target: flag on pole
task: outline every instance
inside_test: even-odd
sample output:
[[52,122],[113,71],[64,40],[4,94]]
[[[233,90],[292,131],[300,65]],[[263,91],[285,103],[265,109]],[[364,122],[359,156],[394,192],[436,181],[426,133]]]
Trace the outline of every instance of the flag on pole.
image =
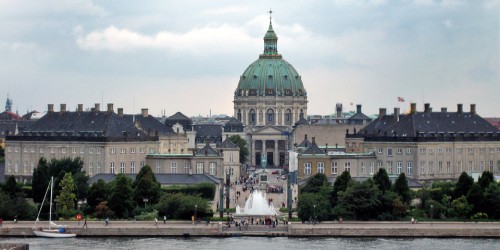
[[398,96],[398,98],[397,96],[398,102],[405,102],[404,98]]

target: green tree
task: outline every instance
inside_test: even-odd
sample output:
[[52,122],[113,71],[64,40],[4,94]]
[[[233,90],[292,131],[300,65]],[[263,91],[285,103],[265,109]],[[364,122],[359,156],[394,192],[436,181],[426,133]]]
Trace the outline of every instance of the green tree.
[[494,178],[493,173],[492,173],[488,171],[484,171],[481,175],[478,180],[478,183],[482,190],[484,191],[490,184],[490,183],[494,182]]
[[402,201],[400,197],[395,198],[392,205],[393,209],[393,215],[396,217],[400,218],[407,214],[408,209],[408,205]]
[[37,167],[33,170],[32,189],[32,196],[35,203],[40,203],[42,202],[49,183],[50,179],[47,160],[43,157],[41,157],[38,162],[38,163]]
[[454,192],[454,198],[458,198],[462,196],[467,196],[468,193],[474,182],[473,178],[469,176],[466,172],[462,172],[456,184]]
[[328,199],[325,199],[324,195],[320,193],[300,193],[299,195],[297,207],[298,211],[298,217],[303,221],[307,221],[314,218],[315,215],[317,219],[319,221],[329,220],[332,208],[330,203]]
[[0,159],[3,159],[5,156],[5,151],[3,147],[1,145],[0,148]]
[[[96,207],[101,203],[107,201],[107,200],[109,196],[109,187],[107,183],[102,179],[99,179],[98,181],[94,183],[90,186],[87,198],[87,203],[91,210],[91,211],[95,211]],[[107,203],[106,206],[107,208]]]
[[162,196],[158,204],[155,206],[158,211],[159,215],[164,215],[169,218],[178,219],[191,219],[195,212],[196,211],[197,216],[202,218],[206,216],[211,213],[208,202],[208,200],[202,198],[198,195],[188,195],[181,193],[169,194],[167,193]]
[[132,180],[130,179],[122,173],[116,175],[115,179],[110,183],[111,188],[110,189],[110,196],[108,200],[108,204],[109,208],[113,211],[114,215],[119,218],[127,218],[131,216],[133,211],[133,197]]
[[380,168],[377,173],[373,176],[373,179],[375,183],[378,187],[380,191],[384,192],[391,189],[391,182],[385,169],[384,168]]
[[487,187],[484,193],[485,211],[488,215],[489,218],[493,218],[500,219],[500,183],[497,183],[493,182]]
[[407,177],[406,179],[405,173],[401,173],[397,179],[396,180],[393,188],[396,193],[398,194],[401,199],[402,202],[408,204],[410,201],[410,190],[408,186]]
[[468,203],[466,198],[465,196],[461,196],[460,198],[453,200],[449,209],[448,210],[450,216],[454,217],[463,218],[467,218],[469,214],[470,214],[472,210],[472,206]]
[[59,195],[57,197],[57,211],[63,218],[68,219],[74,212],[76,198],[75,189],[75,185],[71,173],[66,173],[63,178],[59,185],[61,190]]
[[338,192],[346,190],[349,184],[352,180],[350,173],[348,171],[344,171],[341,175],[337,177],[333,185],[333,189],[331,193],[331,203],[332,207],[336,206],[338,202]]
[[377,214],[377,208],[379,207],[380,203],[379,199],[378,199],[380,192],[372,179],[367,180],[362,182],[351,182],[346,190],[339,192],[338,197],[338,202],[339,210],[345,211],[347,215],[351,216],[355,219],[368,220],[366,219],[375,218]]
[[300,191],[302,192],[309,193],[315,193],[319,192],[321,188],[329,184],[325,175],[321,173],[318,173],[308,179],[304,187],[302,187]]
[[14,199],[19,196],[22,195],[20,186],[19,188],[18,186],[15,177],[12,175],[8,177],[6,182],[3,187],[3,191],[12,198]]
[[156,204],[160,197],[161,185],[157,181],[155,175],[152,170],[150,166],[146,165],[142,167],[135,180],[132,186],[134,190],[133,194],[136,204],[145,204],[144,198],[148,200],[147,202],[151,204]]
[[466,197],[469,204],[473,205],[473,211],[472,209],[473,214],[480,212],[485,212],[484,203],[484,196],[480,186],[478,183],[474,183],[471,187]]
[[239,159],[240,163],[242,164],[246,163],[247,159],[247,157],[249,153],[246,141],[238,135],[234,135],[229,137],[229,140],[238,146],[240,150]]

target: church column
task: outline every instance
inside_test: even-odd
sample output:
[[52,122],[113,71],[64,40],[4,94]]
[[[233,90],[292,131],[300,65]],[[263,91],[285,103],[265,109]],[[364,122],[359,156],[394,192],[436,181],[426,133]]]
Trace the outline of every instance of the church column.
[[295,112],[295,108],[293,106],[291,109],[292,123],[293,126],[296,122]]
[[274,140],[275,149],[274,150],[274,163],[275,167],[277,165],[279,165],[279,156],[278,143],[279,145],[278,140]]

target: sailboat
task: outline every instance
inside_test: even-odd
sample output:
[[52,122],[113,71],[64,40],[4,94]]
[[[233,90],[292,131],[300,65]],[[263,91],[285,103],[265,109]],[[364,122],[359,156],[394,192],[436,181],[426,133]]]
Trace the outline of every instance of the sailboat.
[[[46,192],[36,219],[34,228],[33,229],[33,233],[37,236],[41,237],[58,238],[67,238],[76,237],[76,233],[70,233],[66,232],[65,225],[59,225],[53,222],[52,221],[52,212],[53,194],[53,190],[54,178],[52,177]],[[36,228],[36,224],[39,220],[40,213],[43,207],[43,204],[47,195],[49,189],[50,187],[50,202],[49,219],[49,223],[48,228]]]

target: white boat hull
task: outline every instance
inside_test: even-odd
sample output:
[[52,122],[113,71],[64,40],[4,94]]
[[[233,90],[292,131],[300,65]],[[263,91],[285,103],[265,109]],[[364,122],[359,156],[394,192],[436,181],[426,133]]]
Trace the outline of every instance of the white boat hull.
[[67,238],[76,237],[77,234],[73,233],[62,233],[57,230],[43,230],[45,231],[34,230],[33,233],[37,236],[41,237],[56,238]]

